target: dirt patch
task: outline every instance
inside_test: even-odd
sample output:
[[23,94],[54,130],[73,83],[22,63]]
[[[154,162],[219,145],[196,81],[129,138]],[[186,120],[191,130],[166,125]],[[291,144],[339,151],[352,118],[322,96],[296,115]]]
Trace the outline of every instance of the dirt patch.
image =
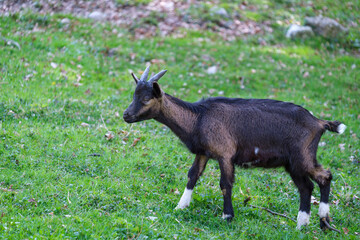
[[41,14],[51,14],[58,13],[71,14],[77,17],[87,18],[91,18],[95,21],[107,21],[112,24],[126,28],[133,34],[135,38],[144,38],[152,36],[164,36],[171,35],[175,37],[181,37],[186,35],[187,30],[209,30],[217,33],[222,36],[225,40],[233,40],[239,37],[267,32],[273,32],[270,23],[259,23],[245,18],[238,10],[247,10],[256,11],[255,7],[246,5],[246,3],[238,4],[230,14],[223,8],[208,2],[199,1],[153,0],[146,4],[134,6],[121,4],[115,0],[101,0],[95,1],[89,0],[85,1],[73,0],[57,1],[53,0],[21,1],[6,0],[0,2],[0,14],[4,16],[16,13],[29,11]]

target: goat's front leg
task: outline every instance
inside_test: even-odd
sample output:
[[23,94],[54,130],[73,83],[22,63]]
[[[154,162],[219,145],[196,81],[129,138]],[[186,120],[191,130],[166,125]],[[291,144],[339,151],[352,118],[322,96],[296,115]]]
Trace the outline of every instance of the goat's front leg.
[[204,170],[208,161],[208,157],[207,157],[203,155],[196,155],[194,162],[188,173],[188,182],[183,194],[176,208],[174,209],[183,209],[189,206],[191,199],[192,193],[196,183],[199,178]]
[[221,172],[220,185],[221,190],[222,190],[224,202],[224,206],[222,218],[231,221],[234,216],[234,214],[231,196],[232,196],[232,189],[234,181],[234,166],[231,160],[231,158],[227,159],[221,159],[219,162]]

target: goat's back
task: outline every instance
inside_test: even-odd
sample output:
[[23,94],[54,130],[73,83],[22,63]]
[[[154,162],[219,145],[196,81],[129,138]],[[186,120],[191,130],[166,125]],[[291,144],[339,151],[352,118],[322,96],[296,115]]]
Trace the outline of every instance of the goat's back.
[[257,146],[266,149],[281,149],[285,151],[289,149],[289,143],[293,145],[297,142],[302,142],[309,138],[313,138],[315,134],[320,133],[320,137],[324,130],[318,119],[313,116],[309,111],[300,106],[287,102],[265,99],[233,99],[218,97],[220,98],[210,98],[202,101],[201,104],[205,110],[202,112],[199,125],[201,133],[200,135],[205,136],[207,144],[214,144],[219,143],[235,145],[237,149],[252,149]]

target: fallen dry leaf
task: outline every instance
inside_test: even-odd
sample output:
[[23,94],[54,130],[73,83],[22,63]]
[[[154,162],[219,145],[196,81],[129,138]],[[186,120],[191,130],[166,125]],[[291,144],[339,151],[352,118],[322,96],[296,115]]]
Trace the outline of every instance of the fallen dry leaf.
[[345,149],[345,145],[346,144],[343,143],[339,144],[339,147],[341,151],[344,151]]
[[28,200],[28,202],[33,203],[34,203],[35,207],[37,207],[37,201],[33,198],[32,198]]
[[350,231],[346,228],[344,227],[342,228],[345,235],[347,235],[349,232]]
[[161,59],[152,59],[151,62],[153,64],[165,64],[165,61]]
[[134,140],[131,146],[132,147],[136,146],[137,144],[141,139],[142,138],[138,138],[134,139]]
[[91,126],[87,123],[84,122],[80,124],[82,125],[80,126],[84,127],[88,127]]
[[137,54],[135,53],[130,53],[129,56],[130,54],[130,59],[133,60],[134,60]]
[[209,92],[208,90],[209,94],[212,94],[217,90],[213,89],[209,89]]
[[313,196],[311,196],[311,203],[314,205],[319,205],[319,201]]
[[205,230],[195,227],[194,230],[198,232],[201,232],[199,231],[203,232]]
[[25,81],[31,80],[29,79],[33,77],[33,76],[32,72],[31,74],[27,74],[24,78]]
[[9,187],[8,189],[4,188],[0,188],[1,191],[8,192],[12,192],[17,193],[17,192]]
[[106,133],[105,136],[107,140],[110,140],[114,138],[114,137],[113,133],[109,131],[109,132]]
[[50,64],[52,68],[55,68],[53,69],[57,68],[58,64],[57,64],[53,62],[50,63]]
[[208,75],[209,73],[211,75],[216,73],[217,71],[217,66],[213,66],[209,67],[206,71]]

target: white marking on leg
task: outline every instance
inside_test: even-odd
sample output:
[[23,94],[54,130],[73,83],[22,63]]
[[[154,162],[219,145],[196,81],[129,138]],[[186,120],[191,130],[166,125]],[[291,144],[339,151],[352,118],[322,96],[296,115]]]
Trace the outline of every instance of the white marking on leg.
[[225,220],[232,217],[232,215],[228,214],[224,214],[223,212],[222,217],[224,220]]
[[309,214],[304,211],[300,211],[298,212],[297,221],[297,229],[300,230],[302,226],[307,225],[309,224],[310,216],[310,214]]
[[344,132],[346,129],[346,125],[342,124],[340,124],[337,128],[337,132],[340,134],[344,133]]
[[255,153],[256,156],[258,154],[259,150],[258,146],[257,148],[256,146],[254,151]]
[[189,206],[190,204],[192,194],[193,190],[192,190],[185,188],[184,192],[176,208],[174,209],[183,209]]
[[320,202],[319,207],[319,214],[320,218],[327,217],[329,216],[329,205],[328,203]]

